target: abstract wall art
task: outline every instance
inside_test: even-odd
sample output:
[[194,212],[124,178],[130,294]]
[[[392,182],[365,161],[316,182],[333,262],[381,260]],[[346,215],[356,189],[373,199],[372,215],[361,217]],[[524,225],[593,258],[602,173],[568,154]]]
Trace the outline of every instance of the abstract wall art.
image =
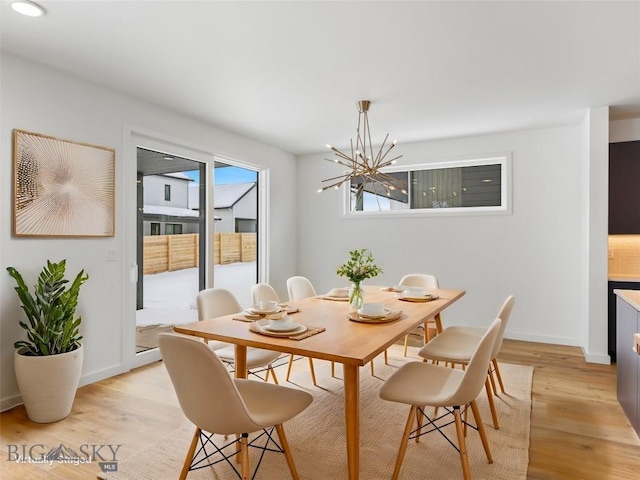
[[78,143],[16,129],[14,133],[14,201],[13,234],[17,236],[72,237],[98,237],[114,235],[115,181],[115,149]]

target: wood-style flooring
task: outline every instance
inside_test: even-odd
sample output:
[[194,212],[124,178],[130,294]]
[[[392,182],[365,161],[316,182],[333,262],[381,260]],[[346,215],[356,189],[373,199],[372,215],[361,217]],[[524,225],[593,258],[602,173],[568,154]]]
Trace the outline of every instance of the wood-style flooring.
[[[533,480],[569,479],[600,480],[637,480],[640,476],[640,441],[629,425],[616,399],[616,367],[586,363],[579,348],[506,340],[499,359],[504,362],[534,366],[532,401],[530,462],[527,479]],[[95,479],[100,470],[96,464],[84,465],[61,464],[45,465],[18,464],[7,460],[13,445],[33,446],[39,444],[53,446],[61,443],[78,449],[82,445],[114,445],[122,445],[117,453],[117,460],[122,461],[168,435],[185,422],[162,362],[157,362],[128,373],[83,387],[78,390],[72,414],[64,421],[43,425],[28,421],[23,407],[17,407],[0,415],[0,478],[7,480]],[[107,460],[110,456],[108,446],[99,451]]]

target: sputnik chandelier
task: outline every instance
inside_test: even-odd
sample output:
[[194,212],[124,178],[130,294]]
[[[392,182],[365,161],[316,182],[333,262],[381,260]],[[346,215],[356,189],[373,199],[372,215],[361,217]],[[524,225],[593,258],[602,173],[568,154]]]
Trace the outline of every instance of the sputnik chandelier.
[[368,112],[371,102],[367,100],[363,100],[356,103],[359,112],[356,143],[351,138],[351,154],[347,155],[335,147],[327,145],[335,154],[335,158],[325,158],[325,160],[347,167],[350,171],[342,175],[322,180],[322,183],[329,183],[318,190],[320,192],[333,188],[337,189],[347,181],[355,191],[355,206],[360,202],[365,191],[371,192],[378,195],[382,194],[390,197],[393,190],[399,190],[406,195],[406,182],[380,171],[384,167],[394,164],[402,155],[397,156],[391,159],[386,159],[389,153],[397,145],[395,140],[387,146],[388,133],[385,138],[376,155],[374,155],[368,118]]

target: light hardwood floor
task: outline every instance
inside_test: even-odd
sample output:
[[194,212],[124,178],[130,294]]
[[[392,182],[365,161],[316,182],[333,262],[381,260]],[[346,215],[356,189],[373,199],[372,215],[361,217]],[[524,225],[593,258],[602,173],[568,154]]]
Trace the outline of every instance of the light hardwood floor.
[[[629,425],[616,399],[616,367],[585,363],[579,348],[505,340],[500,361],[535,366],[532,396],[530,463],[528,474],[529,480],[573,479],[596,480],[637,480],[640,476],[640,441]],[[23,407],[18,407],[0,415],[0,478],[21,480],[60,479],[93,479],[99,471],[98,465],[26,465],[8,461],[10,445],[57,445],[74,446],[100,444],[122,445],[117,453],[117,460],[122,461],[166,436],[185,423],[166,372],[160,361],[123,375],[105,380],[79,389],[72,414],[62,422],[40,425],[28,421]],[[99,451],[107,460],[110,456],[108,446]]]

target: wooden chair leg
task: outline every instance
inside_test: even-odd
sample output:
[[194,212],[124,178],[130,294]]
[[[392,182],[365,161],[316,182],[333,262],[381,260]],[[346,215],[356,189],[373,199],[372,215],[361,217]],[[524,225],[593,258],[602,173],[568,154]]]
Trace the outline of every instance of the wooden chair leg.
[[372,359],[370,363],[370,366],[371,376],[375,376],[374,367],[374,359]]
[[501,376],[498,364],[497,359],[494,358],[492,361],[494,368],[502,393],[506,393],[505,390]]
[[286,381],[289,381],[289,379],[293,363],[294,359],[294,355],[290,353],[288,368],[287,367]]
[[288,466],[292,476],[293,480],[299,480],[299,478],[294,462],[285,434],[282,424],[280,424],[275,426],[281,445],[285,455]]
[[403,356],[405,357],[407,356],[407,352],[408,346],[409,335],[406,335],[404,341]]
[[466,447],[466,443],[462,423],[459,406],[454,406],[454,414],[458,443],[460,458],[462,466],[463,476],[464,480],[470,480],[470,472]]
[[487,379],[485,381],[485,388],[487,395],[495,430],[499,430],[499,425],[493,396],[489,380],[487,375]]
[[388,360],[388,352],[385,348],[384,355],[384,363],[387,365],[389,365]]
[[335,362],[332,361],[331,364],[331,377],[334,377],[335,379]]
[[313,360],[311,357],[308,357],[310,372],[314,386],[317,386],[315,373],[314,369]]
[[187,453],[179,479],[180,480],[185,480],[189,471],[195,450],[199,440],[200,436],[201,429],[198,427],[196,427],[190,446]]
[[417,408],[416,406],[412,405],[410,410],[405,428],[401,442],[392,478],[394,480],[398,480],[399,474],[405,454],[408,442],[408,439],[412,430],[413,422]]
[[423,344],[425,345],[429,342],[430,338],[430,335],[428,326],[428,322],[425,322],[423,326],[423,331],[424,329],[423,336]]
[[494,397],[495,396],[499,395],[498,394],[494,378],[493,374],[493,370],[490,368],[489,367],[488,374],[488,378],[490,381],[491,386]]
[[241,451],[240,449],[241,469],[241,475],[242,480],[250,480],[249,462],[248,447],[248,438],[247,434],[242,434],[240,441]]
[[273,378],[274,383],[277,385],[279,384],[276,374],[271,364],[269,364],[267,371],[268,375],[270,373]]
[[[417,443],[419,443],[422,426],[422,418],[423,414],[420,412],[419,408],[416,408],[416,415],[417,427],[418,425],[415,441]],[[423,411],[426,407],[427,406],[422,406]]]
[[471,402],[471,407],[475,420],[487,458],[490,465],[493,461],[485,431],[481,416],[475,400]]

